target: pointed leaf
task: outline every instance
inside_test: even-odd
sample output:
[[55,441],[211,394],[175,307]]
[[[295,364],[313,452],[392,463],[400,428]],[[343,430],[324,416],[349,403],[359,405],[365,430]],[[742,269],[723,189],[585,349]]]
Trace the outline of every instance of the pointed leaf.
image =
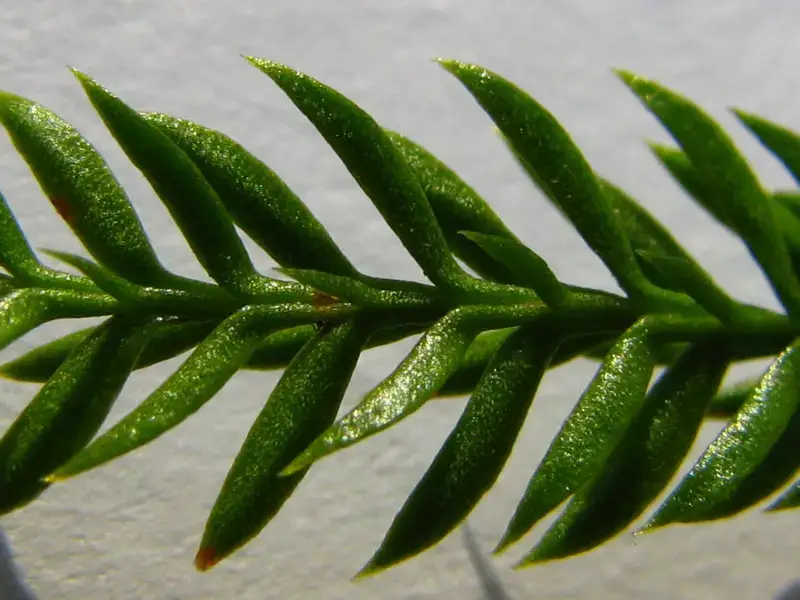
[[597,179],[580,151],[555,117],[523,91],[499,75],[481,67],[450,60],[440,60],[441,65],[459,79],[480,105],[485,110],[518,153],[532,169],[541,185],[573,224],[587,243],[608,267],[623,289],[633,295],[651,292],[653,287],[641,272],[624,232],[616,219]]
[[637,518],[667,485],[691,448],[702,422],[706,408],[719,386],[730,361],[714,341],[693,345],[659,379],[648,394],[641,409],[608,461],[593,479],[577,492],[562,514],[544,535],[535,548],[520,561],[521,565],[568,556],[594,548],[621,531]]
[[732,111],[746,127],[757,137],[761,144],[777,157],[796,181],[800,182],[800,137],[796,132],[751,113],[736,109]]
[[746,160],[738,151],[732,141],[717,123],[690,101],[651,81],[624,71],[617,71],[618,75],[631,89],[677,141],[709,191],[719,197],[719,210],[748,245],[750,252],[763,269],[776,294],[789,313],[796,314],[800,311],[800,283],[794,273],[786,245],[769,197],[750,168]]
[[187,120],[179,119],[162,114],[151,113],[142,116],[169,137],[198,167],[238,226],[281,266],[302,269],[312,269],[345,276],[358,277],[358,273],[311,211],[272,170],[239,144],[222,133]]
[[[117,274],[133,282],[143,284],[162,284],[173,279],[159,262],[137,215],[124,191],[101,156],[75,129],[47,108],[32,101],[0,91],[0,122],[7,130],[16,148],[28,164],[48,199],[94,258]],[[20,234],[14,236],[16,246],[20,247]]]
[[387,428],[413,413],[434,396],[445,383],[457,370],[469,346],[481,331],[503,328],[529,321],[543,314],[545,307],[539,303],[525,306],[503,306],[497,307],[463,306],[450,312],[427,331],[414,348],[389,377],[376,386],[357,406],[331,426],[285,469],[284,473],[291,474],[332,453],[350,446]]
[[620,441],[642,405],[656,362],[647,340],[647,321],[640,321],[617,339],[598,372],[563,425],[534,474],[498,547],[504,549],[521,538],[543,517],[574,493],[603,466]]
[[42,324],[57,319],[91,317],[107,315],[119,309],[118,303],[112,298],[104,294],[69,290],[30,288],[24,288],[13,291],[0,300],[0,349],[5,348],[11,343]]
[[74,71],[92,104],[109,130],[133,164],[140,170],[164,203],[201,264],[213,279],[236,294],[248,298],[268,299],[273,302],[296,301],[297,285],[270,279],[257,273],[230,217],[214,191],[188,156],[163,133],[131,108],[87,76]]
[[179,424],[198,410],[217,393],[242,366],[269,332],[293,325],[346,317],[348,312],[340,307],[321,308],[305,305],[284,305],[246,306],[226,319],[201,343],[178,369],[133,411],[53,474],[53,480],[64,479],[98,466],[148,443]]
[[539,384],[560,341],[559,333],[546,322],[520,327],[509,336],[496,353],[477,386],[461,417],[431,465],[395,518],[380,547],[359,574],[364,575],[380,571],[418,554],[441,540],[466,518],[487,491],[492,487],[504,466],[526,417]]
[[145,342],[147,331],[140,321],[124,317],[112,317],[86,337],[22,412],[0,440],[0,513],[6,513],[25,504],[40,494],[47,486],[41,480],[83,448],[98,431],[127,379]]
[[800,386],[800,342],[795,342],[777,357],[732,421],[724,428],[646,525],[646,530],[678,522],[689,522],[705,520],[717,506],[727,501],[764,460],[787,427],[798,407],[798,390]]
[[424,148],[411,140],[395,132],[385,131],[387,135],[404,157],[420,184],[437,219],[452,252],[477,273],[483,277],[505,283],[515,283],[514,279],[507,269],[492,258],[481,248],[458,233],[465,230],[515,239],[514,235],[506,226],[485,200],[453,171]]
[[796,410],[784,431],[772,447],[764,460],[755,469],[736,489],[726,501],[712,508],[706,518],[711,519],[718,519],[731,517],[757,504],[772,495],[794,478],[800,470],[800,445],[798,441],[800,437],[800,410]]
[[307,470],[285,477],[279,477],[280,471],[301,451],[329,426],[334,420],[369,331],[363,324],[350,321],[320,333],[304,347],[288,366],[250,430],[227,476],[207,522],[195,563],[199,571],[205,571],[256,536],[278,512],[305,475]]
[[[181,319],[165,319],[154,322],[149,328],[149,335],[145,346],[136,363],[135,369],[144,368],[178,356],[195,346],[210,333],[218,323],[214,321],[188,321]],[[18,381],[35,382],[46,382],[67,358],[72,351],[94,331],[96,327],[89,327],[71,333],[37,347],[17,358],[0,365],[0,376]]]
[[269,60],[248,57],[248,61],[270,77],[319,131],[422,269],[426,276],[437,285],[455,284],[466,276],[453,258],[431,207],[413,173],[398,150],[380,126],[363,110],[341,94],[308,76]]

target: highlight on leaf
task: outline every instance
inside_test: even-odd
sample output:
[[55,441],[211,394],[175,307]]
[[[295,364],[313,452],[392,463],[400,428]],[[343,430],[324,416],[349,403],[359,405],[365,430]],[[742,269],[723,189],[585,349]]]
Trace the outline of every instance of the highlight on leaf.
[[[74,128],[43,105],[0,91],[0,122],[50,201],[89,254],[42,251],[59,262],[54,269],[40,262],[12,210],[17,198],[0,198],[0,350],[54,319],[102,318],[0,363],[0,377],[40,384],[38,391],[0,434],[0,513],[22,510],[60,481],[108,463],[168,433],[209,403],[240,370],[282,372],[232,463],[205,526],[194,564],[204,572],[265,531],[311,468],[323,458],[379,434],[439,399],[469,396],[464,411],[358,576],[375,575],[434,546],[458,528],[499,479],[522,428],[537,415],[529,410],[548,371],[575,360],[593,360],[598,368],[579,398],[564,396],[570,411],[533,474],[496,550],[506,550],[561,504],[565,508],[517,565],[526,566],[594,550],[644,517],[647,532],[670,524],[720,520],[760,505],[768,512],[800,508],[798,437],[800,433],[800,323],[800,189],[767,191],[722,127],[689,100],[650,80],[622,71],[617,72],[672,136],[679,147],[650,144],[660,163],[691,198],[745,244],[783,306],[782,312],[747,304],[730,295],[636,198],[594,171],[561,122],[520,87],[484,67],[451,60],[440,61],[493,121],[516,162],[604,262],[623,290],[622,294],[562,283],[540,256],[505,225],[486,200],[438,157],[401,133],[387,130],[351,99],[305,74],[273,61],[251,58],[314,126],[420,267],[428,283],[367,275],[349,260],[308,207],[262,159],[220,131],[160,112],[138,112],[81,72],[74,71],[90,102],[133,166],[148,180],[212,282],[198,281],[164,269],[141,225],[132,202],[95,148]],[[336,419],[359,358],[365,351],[413,337],[413,348],[379,384]],[[171,373],[125,417],[98,434],[131,372],[183,356]],[[759,116],[734,111],[747,128],[797,178],[800,168],[800,136]],[[720,433],[677,485],[667,490],[706,419],[719,420]],[[728,368],[759,357],[772,361],[764,375],[718,388]],[[240,237],[239,229],[268,254],[288,281],[261,274]],[[669,492],[660,507],[647,508],[664,490]]]

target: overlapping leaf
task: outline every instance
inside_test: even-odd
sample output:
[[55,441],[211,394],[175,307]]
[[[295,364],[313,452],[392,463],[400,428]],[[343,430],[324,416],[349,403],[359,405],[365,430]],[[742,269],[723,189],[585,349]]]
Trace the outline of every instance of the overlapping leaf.
[[[321,134],[429,279],[430,285],[364,274],[346,257],[301,199],[260,159],[219,131],[160,113],[138,113],[87,76],[76,72],[88,98],[119,145],[156,191],[213,283],[192,280],[167,271],[158,260],[129,199],[92,144],[50,110],[12,94],[0,93],[0,121],[53,205],[91,256],[45,251],[80,276],[43,265],[33,251],[4,197],[0,202],[0,350],[54,318],[108,317],[100,324],[65,335],[0,365],[3,377],[44,384],[0,439],[0,512],[19,509],[56,482],[111,461],[161,436],[203,408],[240,369],[286,369],[240,448],[209,518],[194,562],[205,571],[247,543],[273,519],[314,462],[395,425],[436,397],[471,395],[461,417],[360,575],[374,574],[435,545],[462,522],[496,481],[510,454],[546,370],[582,356],[602,363],[570,413],[535,472],[498,548],[506,548],[565,500],[567,507],[519,565],[569,556],[593,548],[630,525],[665,487],[684,458],[704,417],[726,420],[722,432],[649,520],[647,528],[728,517],[774,496],[768,511],[800,507],[798,375],[800,284],[800,190],[766,191],[722,129],[696,105],[650,80],[619,73],[673,136],[681,149],[652,145],[657,156],[690,196],[747,245],[789,315],[741,303],[729,295],[646,209],[619,187],[594,172],[561,123],[532,97],[499,75],[476,65],[441,60],[496,124],[517,161],[608,267],[628,297],[562,283],[535,250],[526,246],[466,182],[421,145],[383,127],[344,95],[289,67],[261,59],[248,59],[275,82]],[[342,417],[335,417],[361,352],[416,335],[420,338],[397,368]],[[131,372],[191,352],[139,407],[92,441]],[[800,136],[760,117],[737,111],[739,118],[796,178],[800,169]],[[764,376],[716,392],[727,365],[759,356],[774,359]],[[258,272],[237,232],[237,226],[267,252],[291,283]],[[666,369],[651,389],[650,378],[659,364]]]

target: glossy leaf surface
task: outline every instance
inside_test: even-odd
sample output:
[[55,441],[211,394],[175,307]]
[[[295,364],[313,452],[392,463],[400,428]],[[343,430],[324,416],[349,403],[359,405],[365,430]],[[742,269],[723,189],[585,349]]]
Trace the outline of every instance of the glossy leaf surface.
[[605,465],[571,500],[562,514],[544,535],[535,548],[521,560],[520,565],[568,556],[591,549],[621,531],[636,519],[667,485],[691,448],[706,411],[706,407],[718,388],[729,362],[727,356],[712,342],[693,345],[658,380],[648,394],[640,411]]
[[271,169],[238,143],[222,133],[190,121],[161,114],[152,113],[143,115],[145,119],[169,137],[198,167],[238,226],[245,232],[281,266],[303,269],[312,269],[353,277],[359,274],[311,211]]
[[558,333],[548,326],[539,323],[518,328],[504,341],[484,373],[461,417],[429,468],[395,518],[380,547],[362,570],[361,575],[374,573],[413,556],[438,542],[458,525],[468,515],[494,483],[504,466],[523,424],[539,384],[560,341]]
[[301,451],[334,421],[369,330],[361,323],[350,321],[317,334],[290,363],[249,432],[227,476],[207,522],[195,563],[199,570],[206,570],[234,551],[260,532],[277,513],[308,470],[279,478],[280,471]]
[[12,510],[30,501],[46,488],[43,478],[70,458],[87,444],[99,429],[127,379],[145,342],[147,331],[140,321],[119,317],[113,317],[93,331],[74,351],[11,425],[0,440],[0,513]]
[[244,364],[267,333],[293,325],[346,315],[336,308],[322,309],[311,306],[266,305],[245,307],[222,322],[192,353],[185,362],[140,405],[56,472],[53,479],[63,479],[95,467],[134,450],[158,437],[190,416],[211,399]]
[[647,529],[678,522],[702,521],[712,515],[714,510],[723,503],[727,502],[764,460],[789,424],[798,406],[798,390],[800,386],[800,343],[796,342],[776,358],[734,418],[721,432],[698,460],[691,470],[648,522]]
[[592,381],[563,425],[533,475],[498,548],[504,549],[527,533],[539,520],[573,494],[593,476],[609,458],[642,405],[656,362],[648,343],[645,325],[641,322],[618,338]]

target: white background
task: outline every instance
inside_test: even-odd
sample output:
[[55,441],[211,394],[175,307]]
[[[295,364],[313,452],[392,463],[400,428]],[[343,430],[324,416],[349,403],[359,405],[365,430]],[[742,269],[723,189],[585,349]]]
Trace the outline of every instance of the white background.
[[[357,266],[374,275],[419,279],[421,274],[332,152],[271,81],[240,58],[240,53],[272,58],[308,73],[348,95],[388,127],[407,134],[432,150],[492,202],[501,216],[569,282],[616,289],[601,264],[525,178],[494,135],[491,123],[456,81],[429,59],[441,55],[479,63],[509,77],[552,110],[571,132],[597,171],[631,192],[650,208],[732,293],[745,301],[776,304],[741,244],[707,218],[661,170],[643,142],[669,139],[609,70],[616,65],[656,79],[700,103],[727,125],[768,186],[789,186],[789,178],[725,110],[732,104],[800,129],[798,60],[800,5],[787,1],[614,0],[609,2],[524,0],[260,1],[4,0],[0,28],[0,88],[40,101],[74,124],[101,150],[128,191],[166,265],[187,275],[204,276],[164,209],[94,115],[66,64],[82,69],[137,109],[167,112],[224,130],[273,167],[313,209]],[[151,445],[111,465],[55,487],[33,505],[1,520],[28,578],[41,599],[368,599],[478,598],[476,582],[457,534],[427,553],[377,578],[354,585],[348,579],[374,551],[390,521],[457,418],[464,401],[434,402],[396,428],[318,465],[266,531],[245,549],[205,575],[194,572],[192,560],[205,519],[232,458],[275,381],[275,375],[247,373],[237,377],[197,415]],[[515,573],[505,569],[535,540],[535,534],[497,564],[517,598],[692,599],[769,597],[798,574],[800,520],[796,514],[764,516],[754,512],[728,523],[670,529],[636,540],[627,534],[588,555]],[[591,363],[576,363],[548,374],[507,470],[470,520],[487,550],[496,542],[538,459],[593,372]],[[6,138],[0,139],[0,187],[36,247],[81,250],[52,210]],[[409,347],[409,342],[364,355],[345,404],[349,406],[387,374]],[[179,363],[173,361],[134,376],[113,412],[112,421],[131,409]],[[35,392],[36,386],[0,381],[0,428],[8,424]],[[8,358],[76,326],[63,322],[35,332],[6,351]],[[695,450],[700,451],[715,432],[709,427]],[[258,264],[268,271],[270,260],[254,251]]]

